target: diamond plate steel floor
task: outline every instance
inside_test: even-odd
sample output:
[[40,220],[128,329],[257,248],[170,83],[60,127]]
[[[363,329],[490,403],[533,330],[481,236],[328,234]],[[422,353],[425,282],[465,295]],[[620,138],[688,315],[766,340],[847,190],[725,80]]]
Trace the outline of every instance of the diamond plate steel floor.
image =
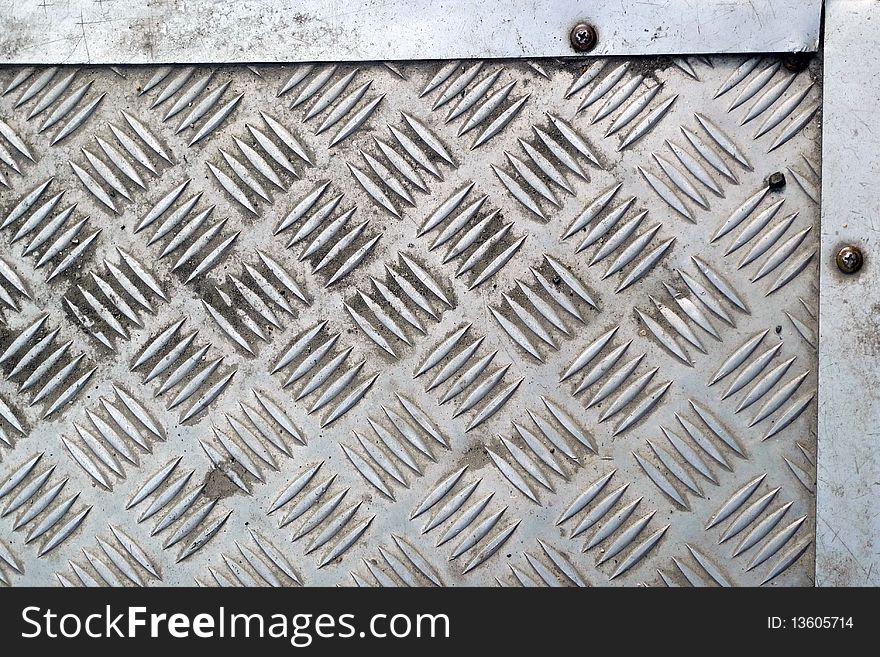
[[[0,72],[0,583],[11,585],[406,585],[811,584],[813,573],[820,62],[793,74],[775,58],[697,58],[679,59],[153,68],[11,68]],[[786,184],[767,184],[780,171]]]

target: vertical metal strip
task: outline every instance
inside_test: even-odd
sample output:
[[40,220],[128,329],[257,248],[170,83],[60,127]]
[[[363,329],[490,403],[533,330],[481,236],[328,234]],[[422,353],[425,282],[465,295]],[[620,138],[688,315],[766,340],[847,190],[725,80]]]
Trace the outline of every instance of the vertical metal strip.
[[[826,586],[849,585],[880,585],[880,567],[876,564],[880,534],[880,463],[876,447],[880,430],[880,399],[876,364],[880,349],[880,334],[877,329],[880,312],[880,285],[877,280],[880,191],[876,179],[880,166],[880,128],[877,111],[880,100],[876,54],[880,33],[880,5],[872,0],[829,0],[826,4],[824,79],[825,79],[820,300],[817,528],[817,584]],[[848,244],[857,247],[865,254],[863,267],[856,273],[844,274],[836,264],[837,253]]]

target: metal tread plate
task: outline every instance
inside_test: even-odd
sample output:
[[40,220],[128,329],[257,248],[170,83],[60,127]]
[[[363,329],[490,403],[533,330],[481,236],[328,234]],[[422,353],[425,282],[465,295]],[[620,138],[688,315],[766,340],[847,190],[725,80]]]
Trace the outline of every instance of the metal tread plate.
[[260,585],[811,584],[814,560],[821,61],[791,73],[776,56],[185,67],[13,67],[0,70],[0,529],[0,582],[12,585]]

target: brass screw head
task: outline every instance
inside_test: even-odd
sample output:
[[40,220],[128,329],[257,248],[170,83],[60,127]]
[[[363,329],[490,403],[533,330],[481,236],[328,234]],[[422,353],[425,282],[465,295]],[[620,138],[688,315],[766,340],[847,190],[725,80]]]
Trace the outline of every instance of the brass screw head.
[[863,255],[861,251],[858,247],[850,245],[846,245],[839,250],[836,256],[836,263],[840,271],[846,274],[853,274],[860,270],[863,264]]
[[587,52],[591,50],[596,46],[598,39],[598,35],[594,26],[588,23],[581,22],[574,26],[570,34],[570,41],[573,48],[579,52]]

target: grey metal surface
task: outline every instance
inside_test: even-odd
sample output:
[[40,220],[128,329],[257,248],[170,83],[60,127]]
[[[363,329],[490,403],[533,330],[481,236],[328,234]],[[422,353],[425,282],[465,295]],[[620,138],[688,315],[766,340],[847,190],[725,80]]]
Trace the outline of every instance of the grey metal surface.
[[[880,532],[880,467],[876,446],[880,403],[876,389],[878,346],[877,319],[880,308],[880,287],[877,282],[877,215],[880,199],[874,178],[880,164],[875,108],[880,101],[874,68],[862,64],[876,52],[880,6],[868,1],[826,2],[825,102],[823,106],[824,166],[822,222],[821,311],[819,372],[822,384],[819,393],[819,454],[817,548],[817,584],[832,586],[877,586],[880,582],[876,561]],[[848,277],[837,270],[834,254],[846,243],[860,247],[866,255],[862,270]]]
[[[240,67],[7,68],[0,71],[2,131],[0,393],[0,578],[10,584],[529,584],[811,584],[813,575],[821,62],[795,75],[774,56],[738,57]],[[774,172],[785,173],[785,187],[767,189]]]
[[599,32],[597,55],[709,54],[816,51],[818,44],[822,0],[665,0],[661,4],[624,0],[585,3],[566,0],[530,0],[526,2],[438,2],[434,0],[381,1],[377,0],[251,0],[243,3],[220,0],[173,0],[169,1],[67,0],[53,3],[47,0],[0,0],[0,61],[12,64],[141,64],[403,60],[471,58],[551,57],[572,55],[569,34],[574,25],[584,20],[593,23]]

